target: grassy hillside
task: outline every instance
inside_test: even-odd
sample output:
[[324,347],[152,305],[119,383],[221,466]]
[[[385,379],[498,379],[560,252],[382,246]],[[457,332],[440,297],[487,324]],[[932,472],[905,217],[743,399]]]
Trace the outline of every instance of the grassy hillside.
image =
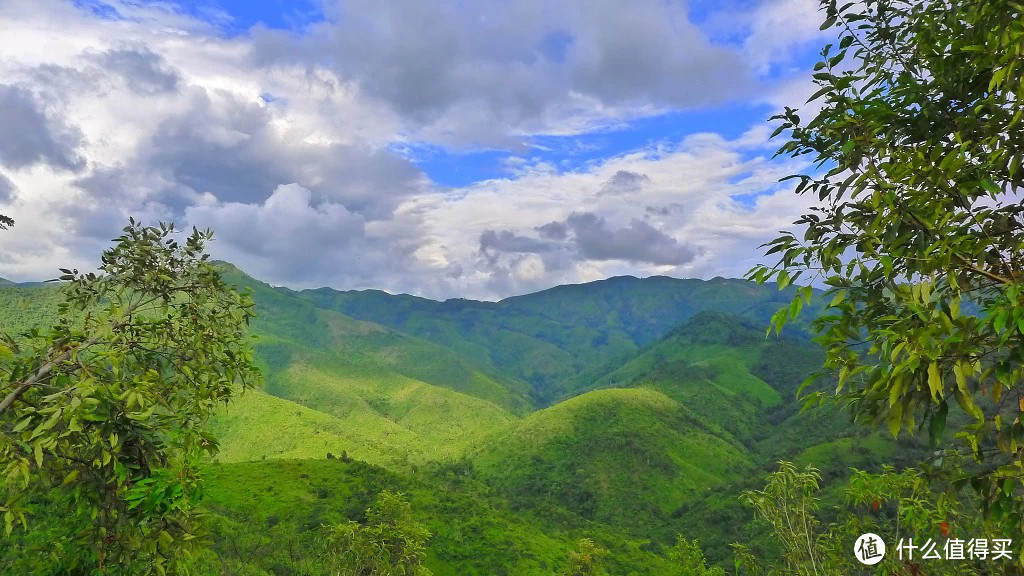
[[[267,392],[340,419],[348,428],[358,428],[365,437],[376,436],[381,446],[402,445],[408,448],[400,451],[413,463],[421,463],[428,459],[454,458],[462,455],[467,447],[474,445],[480,438],[514,420],[510,413],[487,401],[389,372],[350,365],[336,359],[325,359],[315,354],[295,353],[287,366],[272,373],[267,380]],[[368,461],[379,462],[392,459],[394,451],[387,451]]]
[[718,436],[697,414],[658,391],[639,388],[592,391],[531,415],[470,456],[480,473],[517,506],[536,508],[563,507],[586,518],[621,527],[640,528],[654,517],[666,515],[684,502],[699,496],[705,489],[736,476],[751,465],[739,447]]
[[497,374],[442,346],[373,323],[360,321],[333,311],[320,309],[291,290],[272,287],[245,275],[230,265],[221,264],[222,274],[233,285],[251,292],[256,306],[257,318],[253,325],[260,343],[257,349],[270,377],[288,369],[296,351],[318,353],[316,361],[327,361],[366,373],[385,375],[398,375],[460,392],[489,401],[521,414],[531,408],[525,383]]
[[339,456],[344,453],[358,459],[384,466],[397,467],[412,462],[424,462],[430,449],[423,438],[369,409],[353,410],[346,418],[339,418],[257,390],[241,395],[219,411],[210,424],[210,428],[220,441],[219,462],[255,461],[270,458],[324,458],[329,453]]
[[379,492],[386,489],[406,494],[419,521],[433,533],[427,547],[427,565],[436,576],[549,576],[563,567],[578,538],[587,535],[615,552],[609,563],[613,574],[666,574],[669,566],[659,547],[598,525],[583,524],[574,531],[553,530],[511,510],[459,466],[436,466],[423,470],[414,479],[359,462],[319,459],[315,460],[286,460],[214,465],[206,473],[206,499],[213,549],[200,560],[203,573],[241,574],[261,576],[301,573],[311,575],[325,574],[315,560],[315,530],[322,524],[362,518],[364,510]]

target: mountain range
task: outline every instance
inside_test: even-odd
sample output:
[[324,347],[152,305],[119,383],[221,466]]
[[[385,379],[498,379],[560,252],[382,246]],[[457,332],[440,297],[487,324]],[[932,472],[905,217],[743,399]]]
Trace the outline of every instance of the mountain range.
[[[702,541],[711,560],[724,562],[730,542],[742,537],[750,518],[735,497],[780,457],[823,466],[832,477],[892,460],[893,442],[853,428],[837,408],[802,414],[795,399],[797,387],[823,360],[804,323],[790,326],[778,337],[765,335],[770,316],[792,298],[793,291],[734,279],[614,278],[490,302],[455,299],[442,302],[379,291],[293,290],[262,283],[229,264],[218,263],[226,280],[253,295],[257,315],[253,325],[256,357],[264,376],[262,385],[236,398],[209,423],[221,443],[219,455],[209,465],[207,499],[216,556],[206,559],[223,573],[290,574],[309,559],[286,549],[323,522],[357,519],[374,494],[386,488],[405,492],[434,535],[428,548],[428,565],[435,574],[550,574],[562,565],[576,538],[590,536],[609,549],[612,574],[671,574],[663,549],[679,534]],[[53,318],[58,287],[0,283],[0,328],[12,334]],[[258,555],[238,551],[262,541]]]

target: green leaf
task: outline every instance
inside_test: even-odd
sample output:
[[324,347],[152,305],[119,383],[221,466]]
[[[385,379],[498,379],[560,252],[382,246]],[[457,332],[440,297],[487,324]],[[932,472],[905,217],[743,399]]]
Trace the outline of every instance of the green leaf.
[[928,384],[933,400],[937,401],[943,397],[944,393],[942,380],[938,363],[933,362],[928,365]]
[[984,420],[984,416],[982,411],[974,402],[971,396],[963,393],[958,390],[954,390],[954,397],[960,406],[967,414],[972,416],[979,422]]
[[778,290],[781,291],[785,289],[790,284],[791,280],[790,274],[784,270],[778,273],[777,278]]
[[891,408],[888,414],[888,427],[891,434],[894,438],[897,437],[902,427],[903,419],[903,404],[897,404]]

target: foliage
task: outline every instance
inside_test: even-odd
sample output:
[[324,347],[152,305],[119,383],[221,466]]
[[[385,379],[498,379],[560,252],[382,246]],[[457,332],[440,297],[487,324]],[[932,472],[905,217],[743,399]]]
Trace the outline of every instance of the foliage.
[[[788,232],[768,244],[768,253],[781,255],[777,265],[753,269],[751,277],[761,282],[776,280],[781,289],[801,277],[830,285],[831,306],[815,323],[827,353],[824,372],[838,377],[838,396],[853,406],[858,420],[885,423],[893,434],[927,425],[931,439],[939,446],[968,453],[975,460],[967,467],[954,466],[961,458],[940,459],[960,485],[969,484],[982,497],[984,513],[1024,542],[1024,470],[1020,388],[1024,373],[1024,220],[1021,121],[1024,116],[1024,69],[1020,59],[1024,44],[1024,7],[1013,1],[872,0],[839,6],[835,0],[824,0],[825,29],[835,29],[841,38],[837,46],[827,45],[813,77],[820,88],[811,99],[821,108],[809,122],[787,107],[775,134],[788,131],[790,138],[778,153],[811,158],[821,171],[797,176],[796,193],[813,195],[818,204],[795,223],[804,233]],[[776,329],[798,315],[810,288],[803,288],[788,308],[775,315]],[[956,443],[944,443],[946,422],[956,422]]]
[[[1014,568],[1005,560],[927,561],[901,556],[896,550],[901,539],[910,538],[920,544],[930,539],[943,543],[946,538],[987,538],[1000,537],[986,530],[975,514],[969,514],[955,497],[934,490],[919,472],[909,469],[899,472],[887,467],[879,475],[856,470],[843,490],[844,503],[833,512],[834,522],[823,524],[819,517],[821,475],[814,467],[800,469],[788,462],[781,462],[763,489],[745,492],[743,498],[754,510],[758,523],[773,540],[781,555],[780,562],[765,561],[766,555],[743,545],[734,545],[737,573],[753,576],[796,575],[807,576],[841,576],[863,574],[912,575],[925,573],[920,562],[927,562],[927,573],[941,576],[1006,573]],[[855,541],[863,533],[880,534],[887,546],[885,557],[877,566],[864,566],[855,559]]]
[[61,573],[161,573],[182,568],[195,541],[192,511],[200,496],[199,464],[202,457],[216,451],[217,441],[202,428],[213,409],[256,379],[246,327],[251,315],[252,301],[227,287],[207,260],[204,245],[213,235],[195,230],[182,244],[174,238],[173,226],[146,227],[131,221],[113,247],[103,253],[98,274],[63,270],[63,298],[56,323],[46,329],[33,329],[0,345],[0,462],[3,466],[2,503],[8,537],[17,528],[29,531],[33,520],[25,513],[54,505],[64,516],[63,523],[48,525],[69,544],[55,549],[51,570]]
[[413,519],[410,504],[400,495],[384,490],[366,513],[366,524],[351,521],[324,527],[320,543],[324,551],[322,558],[335,576],[430,576],[431,572],[422,565],[425,550],[425,542],[431,537],[426,528]]
[[14,225],[14,220],[8,216],[0,214],[0,230],[6,230]]
[[683,576],[725,576],[725,570],[718,566],[708,567],[703,553],[696,540],[690,541],[679,535],[675,545],[669,550],[668,555],[673,564],[675,569],[674,573]]
[[821,477],[815,469],[800,471],[790,463],[782,462],[778,472],[771,476],[769,482],[763,490],[744,492],[743,499],[755,510],[755,515],[778,539],[788,570],[801,576],[818,574],[824,560],[820,557],[819,550],[821,545],[814,513],[817,507],[817,499],[815,495],[819,490]]
[[607,572],[604,568],[604,557],[608,555],[609,551],[588,538],[582,538],[577,545],[577,549],[570,553],[567,566],[563,574],[567,576],[607,576]]
[[423,466],[415,473],[396,473],[358,461],[345,462],[322,458],[301,460],[271,460],[211,466],[204,474],[206,493],[203,503],[213,549],[204,555],[199,573],[230,575],[304,574],[308,576],[327,576],[331,573],[318,556],[317,538],[321,537],[321,526],[341,524],[350,521],[366,524],[365,512],[383,491],[405,494],[411,506],[414,521],[424,526],[432,535],[425,545],[424,565],[437,576],[550,576],[563,567],[581,535],[586,533],[609,548],[605,566],[611,574],[667,574],[669,564],[651,545],[604,526],[578,521],[581,528],[565,530],[521,510],[515,510],[475,478],[469,462]]

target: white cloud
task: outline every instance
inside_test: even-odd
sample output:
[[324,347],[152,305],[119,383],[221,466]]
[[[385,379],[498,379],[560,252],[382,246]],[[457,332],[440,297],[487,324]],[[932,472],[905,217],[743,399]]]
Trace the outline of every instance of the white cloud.
[[[422,262],[458,263],[470,272],[450,281],[455,293],[487,298],[525,292],[558,283],[577,282],[618,274],[700,276],[740,276],[761,258],[757,246],[774,237],[777,230],[788,227],[810,200],[791,193],[791,187],[779,184],[777,179],[802,167],[794,162],[771,162],[761,155],[745,160],[746,152],[765,148],[762,131],[757,129],[729,142],[714,134],[697,134],[670,148],[651,148],[612,158],[581,172],[537,172],[476,184],[465,189],[421,195],[409,199],[402,208],[417,215],[423,226],[423,244],[413,257]],[[624,231],[618,245],[622,254],[588,253],[573,246],[570,226],[574,214],[583,213],[602,219],[604,234]],[[623,172],[641,175],[644,185],[627,194],[608,195],[601,192]],[[677,243],[658,246],[655,235],[646,236],[653,245],[629,246],[629,238],[639,239],[644,233],[628,232],[633,226],[655,231]],[[544,264],[544,276],[516,274],[527,262]],[[540,229],[552,223],[565,223],[565,230]],[[751,195],[748,204],[732,197]],[[659,263],[678,259],[680,264]]]
[[816,0],[767,0],[755,8],[750,18],[750,31],[743,44],[747,62],[762,74],[768,73],[773,66],[783,66],[788,64],[801,48],[820,43],[828,34],[819,30],[820,23],[825,19],[820,11],[820,2]]
[[[16,218],[17,227],[0,235],[0,275],[17,279],[51,278],[57,266],[88,268],[129,216],[214,227],[216,254],[267,280],[299,287],[379,288],[435,296],[495,297],[616,274],[739,275],[756,256],[755,246],[794,219],[803,202],[775,183],[793,167],[771,160],[764,127],[755,127],[733,142],[709,133],[653,145],[563,173],[558,165],[531,156],[531,135],[575,134],[664,110],[676,110],[753,96],[755,64],[785,62],[787,51],[807,39],[803,31],[781,43],[770,25],[787,26],[801,13],[772,0],[756,11],[746,44],[717,45],[688,20],[684,3],[653,0],[630,3],[443,3],[422,13],[422,2],[404,5],[355,2],[303,35],[256,30],[252,34],[224,38],[213,25],[156,4],[112,1],[121,17],[103,18],[65,1],[0,1],[0,98],[23,126],[0,136],[0,211]],[[510,176],[451,190],[435,185],[401,150],[482,145],[504,146],[522,156],[506,161]],[[555,222],[566,227],[563,239],[542,238],[538,228]],[[760,49],[772,51],[769,61],[749,56]]]

